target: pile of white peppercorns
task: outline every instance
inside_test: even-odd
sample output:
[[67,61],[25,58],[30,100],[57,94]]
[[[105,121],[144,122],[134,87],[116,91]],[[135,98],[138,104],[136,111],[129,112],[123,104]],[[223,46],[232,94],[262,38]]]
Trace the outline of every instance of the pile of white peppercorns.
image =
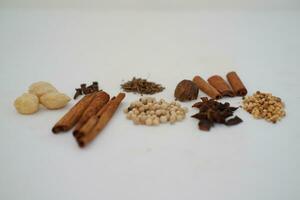
[[158,101],[157,102],[155,98],[149,97],[145,97],[141,98],[137,101],[131,103],[129,107],[124,110],[124,113],[126,113],[128,119],[132,120],[135,124],[139,124],[151,126],[154,125],[158,125],[161,123],[166,123],[168,122],[172,124],[178,121],[180,121],[184,119],[188,110],[187,108],[183,107],[177,102],[173,101],[174,102],[168,103],[162,99]]

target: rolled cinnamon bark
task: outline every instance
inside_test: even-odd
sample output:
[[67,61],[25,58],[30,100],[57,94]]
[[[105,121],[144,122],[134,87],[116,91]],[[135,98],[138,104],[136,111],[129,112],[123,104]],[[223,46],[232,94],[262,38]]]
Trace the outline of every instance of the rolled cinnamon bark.
[[111,101],[115,99],[115,97],[113,97],[110,101],[99,110],[95,115],[91,116],[85,124],[75,133],[74,134],[75,138],[78,138],[83,137],[83,136],[88,134],[94,127],[100,118],[103,113],[107,108],[113,101]]
[[221,94],[213,87],[207,83],[204,79],[199,76],[195,76],[193,79],[193,82],[197,85],[199,89],[210,97],[214,99],[219,99],[221,98]]
[[112,117],[119,106],[121,102],[125,97],[125,93],[119,93],[115,99],[111,100],[112,102],[107,107],[102,114],[100,118],[96,124],[90,132],[83,136],[78,138],[76,138],[79,146],[82,147],[86,146],[87,144],[93,140],[108,123]]
[[247,94],[247,90],[243,83],[240,79],[236,72],[232,71],[234,72],[229,72],[227,75],[227,79],[231,86],[234,92],[239,96],[245,96]]
[[103,91],[99,91],[98,93],[97,91],[94,98],[82,115],[80,119],[77,123],[74,130],[73,135],[76,136],[82,126],[88,121],[90,117],[96,114],[109,100],[109,94]]
[[95,96],[95,93],[93,93],[85,96],[76,104],[56,123],[52,129],[52,132],[56,134],[60,132],[65,132],[71,129],[78,121],[84,112]]
[[112,97],[108,103],[101,109],[99,110],[97,114],[96,114],[98,118],[100,118],[104,112],[113,102],[113,100],[117,97],[113,96],[115,97]]
[[211,77],[208,80],[209,84],[215,88],[222,96],[227,96],[231,97],[235,96],[234,93],[230,87],[225,81],[223,78],[217,75],[215,75]]
[[99,119],[100,118],[96,116],[98,115],[94,115],[92,116],[91,116],[87,122],[75,133],[75,131],[73,134],[76,139],[80,138],[81,137],[82,137],[88,133],[92,131],[92,130],[95,126],[97,123]]

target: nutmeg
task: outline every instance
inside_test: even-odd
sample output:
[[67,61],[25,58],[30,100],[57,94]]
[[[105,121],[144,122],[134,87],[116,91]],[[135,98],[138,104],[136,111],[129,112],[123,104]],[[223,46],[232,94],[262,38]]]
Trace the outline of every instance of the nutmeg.
[[196,84],[190,80],[184,80],[180,82],[179,82],[177,86],[176,87],[174,95],[176,100],[183,101],[188,101],[192,100],[197,99],[199,90]]

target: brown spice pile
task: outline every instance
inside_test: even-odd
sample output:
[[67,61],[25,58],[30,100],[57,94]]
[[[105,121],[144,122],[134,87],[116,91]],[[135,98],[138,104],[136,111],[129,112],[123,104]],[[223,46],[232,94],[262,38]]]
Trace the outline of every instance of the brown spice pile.
[[154,94],[162,91],[165,89],[162,85],[154,83],[155,82],[150,82],[145,79],[139,78],[135,78],[135,76],[132,80],[127,82],[123,84],[121,84],[122,89],[126,92],[132,92],[142,94]]
[[250,96],[244,98],[243,103],[243,108],[248,112],[254,116],[254,118],[259,119],[263,118],[270,122],[275,123],[285,116],[286,114],[284,110],[284,104],[280,98],[276,97],[269,93],[264,93],[257,91],[254,95]]
[[199,120],[199,129],[205,131],[209,131],[212,126],[214,126],[214,123],[218,123],[223,124],[229,126],[236,125],[242,122],[242,121],[243,120],[236,116],[232,118],[228,119],[226,118],[232,117],[234,112],[234,111],[238,109],[237,107],[231,107],[229,103],[227,102],[223,104],[213,99],[208,100],[209,99],[205,97],[201,98],[202,101],[197,103],[192,106],[199,109],[198,113],[191,117],[195,118]]

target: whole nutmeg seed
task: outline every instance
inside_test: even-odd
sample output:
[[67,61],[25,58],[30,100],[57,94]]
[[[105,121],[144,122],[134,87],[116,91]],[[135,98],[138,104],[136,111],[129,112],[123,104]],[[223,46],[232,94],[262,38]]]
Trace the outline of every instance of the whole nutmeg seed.
[[175,90],[174,97],[175,95],[176,100],[183,101],[188,101],[192,100],[197,99],[199,90],[196,84],[190,80],[184,80],[180,82],[179,82]]

